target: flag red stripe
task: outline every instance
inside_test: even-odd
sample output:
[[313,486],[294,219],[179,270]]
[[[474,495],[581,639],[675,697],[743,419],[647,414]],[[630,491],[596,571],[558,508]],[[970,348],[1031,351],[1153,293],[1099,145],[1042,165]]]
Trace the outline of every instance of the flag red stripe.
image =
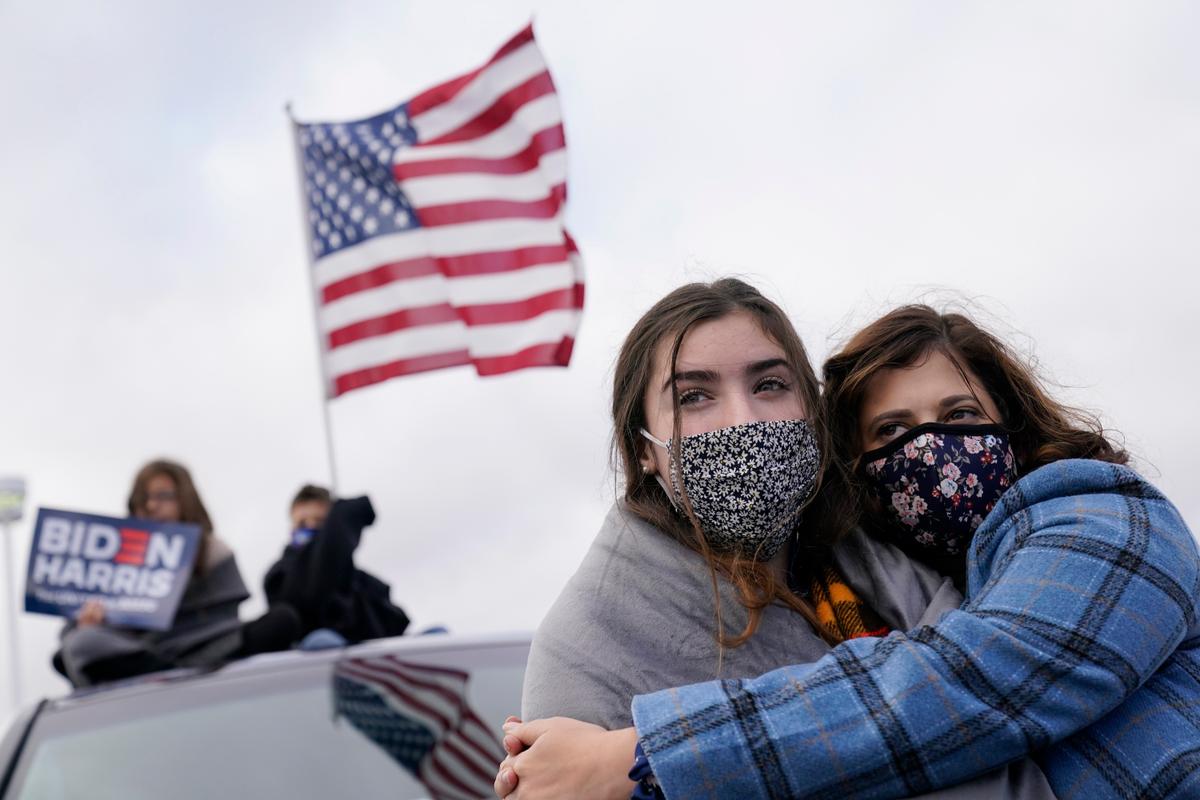
[[441,272],[449,277],[457,277],[501,273],[539,265],[561,263],[568,259],[568,249],[562,245],[544,245],[501,251],[478,253],[437,258],[437,263]]
[[140,565],[144,563],[144,559],[142,556],[134,555],[127,555],[122,553],[118,553],[113,560],[116,563],[121,564]]
[[562,123],[557,123],[534,135],[526,148],[519,152],[502,158],[458,157],[408,162],[393,165],[393,175],[398,180],[435,175],[465,173],[514,174],[526,172],[537,167],[542,155],[565,147],[565,136]]
[[529,42],[533,40],[532,26],[529,25],[498,50],[489,61],[477,69],[461,76],[438,85],[415,96],[408,104],[409,117],[416,116],[452,99],[462,88],[492,64]]
[[423,207],[415,210],[422,226],[431,227],[506,218],[539,219],[549,219],[557,214],[563,203],[564,184],[559,184],[551,188],[551,193],[542,199],[530,201],[495,200],[482,200]]
[[332,349],[367,338],[382,335],[411,327],[456,322],[460,319],[458,312],[447,303],[409,309],[403,309],[383,315],[353,323],[329,332],[327,339],[327,348]]
[[144,553],[147,548],[147,544],[144,542],[123,542],[120,548],[120,552],[139,553]]
[[501,273],[533,266],[566,262],[569,252],[578,252],[569,245],[545,245],[501,251],[474,253],[436,258],[428,257],[381,265],[331,283],[322,290],[322,302],[327,303],[358,292],[378,288],[397,280],[441,274],[451,278]]
[[383,658],[362,659],[358,660],[358,664],[382,669],[379,662],[382,660],[390,663],[388,668],[396,674],[405,674],[403,670],[408,670],[433,675],[437,675],[460,680],[465,684],[470,676],[468,672],[448,667],[417,663],[405,662],[395,655],[390,655]]
[[[437,745],[428,755],[422,769],[429,769],[436,772],[442,780],[450,784],[464,794],[465,797],[479,797],[479,787],[473,788],[467,785],[454,774],[449,767],[439,761],[439,756],[444,757]],[[491,788],[492,784],[489,780],[485,789]]]
[[[435,671],[422,665],[409,664],[399,661],[394,662],[395,666],[384,666],[376,660],[367,660],[356,665],[362,674],[370,675],[373,679],[389,684],[398,681],[405,685],[411,685],[424,690],[429,694],[437,695],[446,700],[461,713],[466,709],[465,698],[462,693],[462,687],[451,688],[431,677],[422,677],[421,673]],[[453,671],[441,677],[448,677],[465,686],[468,676],[464,673]],[[445,720],[443,724],[449,727],[449,720]]]
[[123,538],[133,539],[148,540],[150,535],[149,532],[135,529],[121,528],[120,533]]
[[480,747],[478,743],[464,733],[463,728],[474,720],[464,717],[455,728],[454,732],[459,738],[455,740],[444,740],[444,742],[463,763],[467,764],[489,781],[494,777],[496,761],[492,759],[496,753],[490,750]]
[[420,143],[420,146],[426,146],[461,142],[480,137],[499,128],[510,120],[517,109],[529,102],[545,95],[554,93],[554,86],[549,72],[545,71],[533,77],[502,95],[490,106],[475,117],[458,128],[440,136]]
[[464,349],[449,352],[398,360],[366,368],[337,376],[332,384],[334,398],[350,391],[394,378],[442,368],[465,365],[471,363],[469,352]]
[[[469,772],[472,777],[486,782],[489,787],[495,776],[495,765],[499,762],[491,759],[497,754],[490,753],[482,754],[480,760],[486,759],[491,762],[492,767],[490,771],[481,766],[461,745],[459,741],[471,741],[464,738],[457,740],[445,736],[439,743],[442,751],[455,759],[463,770]],[[453,732],[461,736],[457,728]]]
[[470,326],[508,323],[529,320],[545,312],[582,307],[583,284],[576,285],[515,301],[454,307],[446,303],[416,308],[400,310],[357,322],[331,331],[328,335],[327,346],[332,349],[365,339],[419,326],[462,321]]
[[577,293],[575,287],[564,288],[519,301],[508,303],[495,303],[461,307],[460,312],[463,321],[472,326],[524,321],[549,311],[582,307],[576,301]]
[[528,367],[545,366],[568,366],[574,342],[573,337],[565,336],[561,341],[535,345],[511,355],[473,359],[473,363],[480,376],[496,375]]
[[327,303],[357,292],[380,287],[394,281],[439,274],[438,263],[430,256],[423,256],[414,259],[384,264],[330,283],[322,289],[322,302]]

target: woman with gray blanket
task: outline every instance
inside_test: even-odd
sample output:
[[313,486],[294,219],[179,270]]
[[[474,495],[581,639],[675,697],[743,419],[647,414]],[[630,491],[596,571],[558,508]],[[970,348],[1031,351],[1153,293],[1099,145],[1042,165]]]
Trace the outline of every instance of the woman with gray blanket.
[[[777,667],[817,660],[840,641],[928,624],[963,600],[952,582],[885,543],[855,533],[833,542],[825,535],[818,487],[827,446],[823,432],[809,417],[818,409],[818,384],[801,341],[780,308],[740,280],[682,286],[661,300],[638,321],[624,343],[615,370],[613,401],[615,452],[625,480],[624,496],[610,512],[586,557],[538,629],[528,662],[522,712],[526,719],[564,715],[614,729],[631,725],[630,702],[634,696],[694,681],[753,676]],[[940,797],[1053,797],[1039,769],[1028,758],[936,795]],[[502,772],[496,783],[502,797],[514,788]]]
[[103,604],[90,600],[63,629],[60,649],[52,658],[53,667],[79,688],[175,667],[214,666],[230,659],[289,647],[299,634],[299,620],[293,608],[279,607],[244,625],[238,618],[238,605],[249,596],[231,549],[215,533],[209,516],[187,468],[173,461],[161,459],[147,463],[136,475],[127,503],[129,516],[163,522],[185,522],[200,525],[202,534],[194,567],[170,629],[163,631],[142,631],[105,625]]

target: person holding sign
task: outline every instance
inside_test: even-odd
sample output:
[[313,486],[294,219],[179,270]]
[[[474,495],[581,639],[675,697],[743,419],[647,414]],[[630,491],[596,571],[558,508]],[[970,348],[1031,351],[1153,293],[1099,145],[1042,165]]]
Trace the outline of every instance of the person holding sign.
[[288,647],[299,629],[294,610],[283,608],[245,625],[238,620],[238,605],[250,596],[229,546],[214,534],[211,520],[187,469],[174,461],[156,460],[145,465],[136,476],[127,503],[130,516],[159,523],[189,523],[199,526],[201,533],[196,556],[172,622],[166,630],[144,630],[106,620],[105,604],[96,600],[87,601],[62,632],[60,648],[53,658],[53,666],[77,688],[179,666],[210,666],[243,655]]

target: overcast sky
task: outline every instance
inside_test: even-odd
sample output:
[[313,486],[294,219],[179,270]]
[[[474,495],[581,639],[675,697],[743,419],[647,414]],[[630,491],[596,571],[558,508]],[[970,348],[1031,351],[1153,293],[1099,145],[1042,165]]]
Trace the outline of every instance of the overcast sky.
[[[468,367],[394,381],[344,396],[331,406],[341,493],[370,493],[380,517],[359,551],[359,563],[387,579],[418,628],[441,623],[459,631],[533,629],[581,557],[613,498],[607,407],[612,364],[623,334],[646,307],[680,282],[735,273],[750,278],[789,310],[816,360],[893,303],[920,298],[966,302],[1038,359],[1068,399],[1102,413],[1195,528],[1200,527],[1199,435],[1187,409],[1195,406],[1200,199],[1200,10],[1191,2],[728,3],[664,2],[377,2],[41,3],[0,1],[0,422],[0,472],[28,479],[30,503],[119,515],[138,465],[161,454],[186,462],[255,595],[242,616],[262,610],[260,577],[285,543],[287,501],[301,482],[329,480],[294,156],[284,105],[290,99],[300,118],[330,120],[369,115],[482,62],[531,17],[564,105],[570,164],[568,225],[585,255],[588,298],[574,359],[568,370],[538,370],[479,380]],[[25,702],[67,689],[48,665],[60,622],[22,613],[17,628]],[[27,521],[12,530],[22,576],[30,532]],[[6,680],[0,681],[0,720],[10,712]]]

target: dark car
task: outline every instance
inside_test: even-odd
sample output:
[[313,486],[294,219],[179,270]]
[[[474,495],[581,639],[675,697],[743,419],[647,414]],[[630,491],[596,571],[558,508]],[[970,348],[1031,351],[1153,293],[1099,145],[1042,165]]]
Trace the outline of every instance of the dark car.
[[73,800],[77,798],[353,798],[461,800],[491,796],[491,784],[500,758],[499,729],[506,715],[517,713],[529,640],[527,635],[462,637],[441,634],[383,640],[343,649],[275,654],[238,662],[212,672],[173,671],[42,702],[17,719],[0,746],[0,799]]

